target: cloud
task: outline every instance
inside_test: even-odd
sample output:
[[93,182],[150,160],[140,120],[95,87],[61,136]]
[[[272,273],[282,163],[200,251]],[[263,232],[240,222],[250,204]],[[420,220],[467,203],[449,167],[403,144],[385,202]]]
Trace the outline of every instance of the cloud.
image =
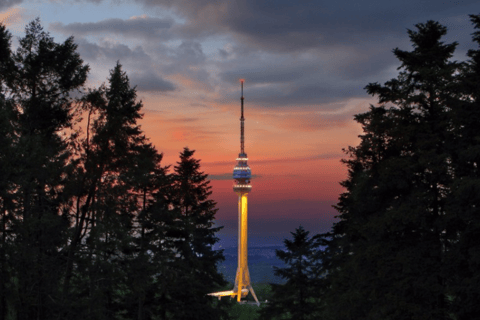
[[460,2],[447,1],[439,2],[435,0],[426,1],[406,0],[401,2],[381,1],[360,2],[353,0],[346,0],[333,2],[303,1],[293,2],[289,0],[182,0],[136,0],[145,7],[160,10],[168,7],[186,19],[185,25],[177,26],[186,36],[195,37],[229,33],[233,35],[244,44],[270,51],[284,52],[301,51],[306,49],[341,43],[346,44],[363,44],[367,42],[405,34],[405,24],[424,22],[425,17],[433,18],[439,15],[478,4],[476,0],[468,0]]
[[182,41],[182,42],[175,51],[176,56],[176,60],[179,62],[191,64],[201,64],[205,62],[206,58],[205,54],[203,52],[202,47],[200,43],[196,41]]
[[306,105],[318,105],[346,99],[347,98],[362,96],[366,95],[363,89],[365,82],[361,81],[346,81],[344,84],[339,81],[328,81],[328,79],[318,79],[318,83],[296,83],[293,87],[288,85],[267,87],[256,87],[248,90],[248,99],[254,102],[258,106],[265,108],[288,107],[302,107]]
[[[2,10],[7,9],[23,2],[23,0],[3,0],[1,1],[0,2],[0,10]],[[2,20],[0,16],[0,21]]]
[[[216,35],[229,35],[244,46],[270,52],[300,52],[313,48],[321,48],[339,44],[349,45],[354,47],[382,42],[392,38],[399,39],[405,35],[405,27],[413,27],[414,23],[424,22],[428,19],[435,19],[471,8],[470,13],[478,4],[478,0],[466,0],[461,2],[429,0],[424,1],[406,0],[400,2],[384,1],[359,2],[355,0],[321,1],[259,0],[135,0],[153,13],[163,14],[166,9],[183,19],[183,23],[175,23],[171,20],[142,17],[127,22],[120,21],[103,22],[101,29],[116,32],[129,32],[124,29],[131,26],[132,34],[138,33],[141,29],[151,27],[153,35],[162,30],[170,30],[179,37],[199,40]],[[94,25],[87,24],[75,24],[77,31],[89,29]],[[83,0],[97,3],[101,0]]]
[[78,45],[78,52],[83,59],[92,60],[104,59],[114,61],[119,60],[123,61],[124,60],[141,61],[144,63],[150,63],[152,58],[144,51],[142,47],[137,46],[133,49],[126,45],[121,43],[112,43],[107,41],[103,41],[99,44],[90,42],[83,38],[76,39],[74,40]]
[[64,34],[78,36],[83,36],[105,34],[117,34],[125,37],[162,40],[166,40],[170,38],[169,30],[173,24],[173,19],[166,19],[154,18],[144,15],[142,16],[136,16],[126,20],[115,18],[108,19],[97,22],[77,23],[64,24],[60,22],[51,23],[50,28],[55,31],[60,32]]
[[[140,90],[149,91],[173,91],[179,84],[183,87],[194,87],[209,91],[214,89],[209,83],[210,74],[205,65],[207,58],[203,51],[201,42],[194,40],[177,38],[169,31],[174,23],[173,19],[160,19],[144,15],[125,20],[119,19],[108,19],[96,22],[63,24],[58,22],[49,24],[52,30],[68,35],[72,34],[80,39],[76,40],[79,45],[79,53],[87,60],[95,60],[99,59],[129,61],[135,65],[135,70],[142,69],[137,74],[132,76],[138,83]],[[140,40],[141,46],[137,46],[133,49],[124,44],[110,41],[111,34],[121,35],[136,40]],[[177,75],[176,85],[158,76],[158,72],[172,76]],[[91,36],[107,37],[108,41],[103,38],[95,43]],[[155,64],[155,72],[148,70]],[[175,40],[176,42],[167,44],[167,40]]]
[[[289,107],[300,107],[324,104],[343,100],[354,97],[367,97],[364,87],[370,82],[386,80],[381,72],[399,64],[391,51],[393,44],[383,43],[374,47],[357,48],[349,46],[334,46],[326,48],[312,50],[302,53],[252,53],[219,63],[220,69],[218,76],[223,82],[238,85],[238,78],[246,79],[245,95],[250,104],[264,108]],[[233,100],[233,90],[228,98]]]
[[[14,24],[17,24],[21,22],[25,19],[25,12],[26,10],[22,8],[11,8],[0,13],[0,24],[2,24],[8,27]],[[5,9],[9,7],[8,4],[9,3],[7,0],[7,6],[3,7],[2,8],[3,3],[1,1],[0,4],[0,10]],[[16,2],[14,1],[10,1],[10,3],[21,3],[21,0]]]
[[162,92],[173,91],[177,88],[173,83],[162,78],[156,74],[152,72],[146,71],[148,72],[141,73],[137,72],[133,72],[129,77],[131,85],[134,86],[136,85],[139,91],[154,92]]
[[131,86],[137,86],[137,91],[150,92],[167,92],[176,90],[177,86],[174,83],[159,76],[156,70],[152,69],[153,59],[145,52],[141,46],[137,46],[132,49],[127,45],[120,43],[112,43],[107,41],[103,41],[98,44],[90,42],[83,38],[74,40],[78,45],[78,51],[81,57],[88,62],[98,62],[102,61],[102,65],[107,61],[111,61],[113,67],[114,61],[119,60],[128,74]]
[[248,79],[248,84],[284,83],[289,83],[298,80],[307,75],[312,73],[313,69],[306,65],[300,65],[293,63],[289,65],[281,63],[274,65],[268,63],[257,67],[240,68],[239,66],[234,70],[223,71],[220,75],[221,79],[233,83],[238,83],[239,79]]
[[[254,160],[255,164],[262,164],[283,163],[290,163],[299,162],[320,160],[335,159],[340,159],[345,156],[341,153],[328,153],[326,154],[318,154],[310,156],[300,157],[280,158],[262,159]],[[219,166],[230,165],[233,163],[230,161],[216,161],[212,162],[206,162],[202,164],[205,166]],[[211,180],[226,180],[232,179],[232,173],[223,173],[225,174],[214,175],[219,177]],[[221,179],[221,177],[225,177],[225,179]],[[210,178],[213,175],[209,175]],[[261,177],[260,175],[255,177]],[[228,174],[228,179],[226,178]]]
[[[451,2],[436,3],[432,0],[421,2],[410,0],[400,3],[374,1],[360,4],[352,0],[332,2],[295,2],[284,0],[221,0],[136,0],[137,4],[143,5],[151,16],[142,15],[128,19],[108,19],[96,22],[63,24],[59,23],[50,24],[52,28],[63,33],[83,36],[122,35],[131,39],[141,41],[142,46],[134,48],[119,44],[97,43],[84,43],[81,54],[96,59],[131,60],[135,65],[140,90],[151,91],[170,91],[177,89],[184,97],[193,93],[205,103],[221,105],[228,101],[237,100],[239,78],[246,78],[245,95],[248,103],[254,108],[266,110],[310,107],[325,111],[335,102],[367,97],[364,87],[371,82],[383,82],[394,76],[399,63],[392,53],[392,49],[397,46],[403,48],[410,45],[405,28],[414,29],[414,24],[431,18],[448,16],[452,10],[473,5],[476,1],[468,0],[458,4]],[[305,128],[311,130],[329,125],[344,124],[340,116],[326,117],[315,116],[313,120],[307,117]],[[465,23],[455,12],[455,19],[444,20],[463,29]],[[172,18],[165,18],[152,17],[156,14],[165,17],[165,11]],[[152,64],[156,70],[149,73]]]
[[[229,173],[217,174],[209,174],[208,177],[209,180],[233,180],[232,175],[234,173],[230,172]],[[253,174],[252,177],[252,179],[260,178],[262,176]]]

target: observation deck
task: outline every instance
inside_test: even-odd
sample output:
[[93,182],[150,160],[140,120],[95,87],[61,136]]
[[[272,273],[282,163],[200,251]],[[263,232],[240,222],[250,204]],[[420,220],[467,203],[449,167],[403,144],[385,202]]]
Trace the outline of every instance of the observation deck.
[[251,176],[251,170],[247,163],[248,159],[246,153],[240,153],[237,159],[237,163],[233,171],[233,178],[235,181],[233,188],[235,192],[240,193],[246,193],[250,192],[252,187],[250,183]]

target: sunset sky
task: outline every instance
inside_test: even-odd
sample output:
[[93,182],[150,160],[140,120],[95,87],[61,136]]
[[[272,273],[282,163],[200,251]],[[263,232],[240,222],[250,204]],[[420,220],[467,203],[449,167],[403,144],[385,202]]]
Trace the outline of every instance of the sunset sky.
[[252,181],[253,189],[249,196],[249,246],[280,244],[300,224],[313,234],[330,230],[337,214],[333,207],[343,189],[338,183],[346,178],[346,167],[340,163],[343,148],[358,145],[361,129],[352,116],[366,111],[376,100],[365,93],[364,87],[371,82],[384,82],[396,76],[399,64],[391,50],[396,48],[412,50],[407,33],[415,24],[435,20],[449,28],[445,42],[459,42],[454,60],[465,60],[467,50],[475,47],[471,41],[472,26],[468,14],[480,14],[479,0],[454,1],[420,0],[389,1],[381,0],[358,1],[214,0],[0,0],[0,18],[14,36],[12,43],[15,49],[27,23],[39,16],[45,29],[60,43],[73,34],[81,57],[91,68],[87,86],[95,87],[106,81],[109,71],[119,59],[144,105],[142,128],[160,152],[164,154],[163,165],[174,164],[185,146],[195,150],[204,172],[209,174],[213,191],[212,198],[218,203],[217,224],[224,227],[219,236],[223,247],[235,245],[237,229],[237,199],[232,189],[232,172],[240,147],[240,78],[244,78],[246,150],[254,177]]

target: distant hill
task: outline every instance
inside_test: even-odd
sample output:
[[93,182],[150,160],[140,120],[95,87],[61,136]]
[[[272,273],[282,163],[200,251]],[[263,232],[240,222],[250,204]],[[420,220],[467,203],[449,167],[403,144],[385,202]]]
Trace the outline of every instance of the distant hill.
[[[278,249],[284,249],[284,246],[267,246],[263,247],[252,247],[248,248],[248,265],[252,283],[268,282],[271,283],[284,283],[283,279],[274,276],[273,270],[273,266],[280,267],[285,267],[284,263],[276,257],[275,250]],[[228,248],[224,248],[224,255],[226,260],[220,265],[219,269],[224,275],[228,282],[234,282],[235,280],[237,265],[237,247],[232,247]]]

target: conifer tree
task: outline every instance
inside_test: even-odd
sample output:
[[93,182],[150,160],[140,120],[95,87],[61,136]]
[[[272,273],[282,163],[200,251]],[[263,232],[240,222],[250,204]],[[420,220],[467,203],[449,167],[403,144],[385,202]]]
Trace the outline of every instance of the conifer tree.
[[[224,308],[214,308],[214,302],[206,295],[225,283],[216,266],[223,256],[212,248],[218,240],[214,235],[220,228],[214,227],[215,203],[209,197],[211,193],[206,174],[199,171],[199,161],[192,158],[194,151],[184,150],[174,174],[167,174],[168,167],[161,167],[162,156],[148,141],[137,122],[141,119],[142,102],[136,102],[136,89],[130,87],[129,80],[119,63],[112,70],[107,84],[88,91],[82,98],[74,99],[70,96],[73,90],[81,91],[89,69],[78,56],[72,37],[61,44],[56,44],[37,19],[27,26],[26,34],[15,54],[10,51],[10,34],[0,24],[0,176],[0,313],[0,318],[11,317],[18,319],[220,319],[226,316]],[[74,115],[86,116],[86,131],[84,136],[72,127]]]
[[285,250],[276,250],[277,257],[285,263],[286,267],[282,268],[274,267],[274,274],[287,281],[283,284],[271,284],[273,293],[271,300],[261,310],[261,319],[296,319],[300,320],[315,319],[319,319],[319,313],[321,305],[319,299],[320,284],[322,275],[320,241],[320,236],[309,237],[309,233],[301,226],[291,233],[293,238],[292,240],[284,239]]
[[454,176],[451,171],[453,149],[449,102],[460,97],[455,87],[460,64],[450,61],[457,43],[445,44],[440,40],[446,33],[446,28],[435,22],[429,21],[425,24],[416,24],[417,31],[408,31],[414,50],[410,52],[397,49],[393,52],[401,62],[399,77],[382,84],[372,83],[366,87],[368,93],[378,96],[381,106],[377,107],[372,106],[369,112],[355,116],[355,120],[361,124],[364,132],[359,146],[349,148],[350,159],[344,161],[349,169],[349,178],[341,184],[348,190],[341,197],[336,209],[341,213],[340,220],[333,228],[333,239],[330,251],[334,253],[328,276],[330,289],[325,296],[327,315],[334,319],[448,319],[448,280],[443,270],[444,254],[451,242],[447,223],[449,215],[446,206]]
[[131,259],[128,264],[128,277],[127,286],[129,290],[125,297],[125,304],[130,317],[138,320],[153,319],[163,313],[155,296],[161,297],[165,289],[165,280],[169,277],[167,265],[175,258],[172,243],[167,234],[174,223],[173,219],[175,215],[169,206],[168,197],[171,187],[171,176],[166,174],[168,167],[161,167],[160,162],[163,155],[159,153],[149,144],[136,147],[136,154],[138,158],[134,160],[133,170],[129,173],[134,192],[137,196],[140,206],[134,220],[134,246]]
[[[15,293],[10,296],[11,312],[19,319],[46,318],[54,314],[61,308],[58,277],[64,264],[59,250],[66,242],[66,232],[68,225],[63,209],[67,202],[64,192],[65,178],[70,169],[68,161],[72,150],[68,138],[62,131],[71,127],[73,99],[69,96],[71,92],[80,88],[85,82],[88,68],[79,57],[72,37],[61,44],[55,43],[48,33],[44,32],[38,18],[26,26],[26,34],[15,53],[10,54],[9,43],[2,33],[1,62],[2,73],[1,80],[6,102],[3,106],[3,114],[14,129],[13,140],[3,146],[10,149],[8,154],[10,166],[4,168],[10,171],[6,176],[9,186],[6,190],[10,203],[16,204],[8,209],[8,228],[7,232],[14,241],[9,242],[9,265],[10,275],[5,282]],[[2,211],[4,222],[7,211]]]
[[[4,25],[0,24],[0,178],[0,259],[0,279],[7,279],[11,278],[9,262],[7,258],[9,255],[7,251],[7,230],[9,230],[9,223],[7,214],[12,208],[11,195],[12,191],[12,179],[13,165],[10,157],[14,142],[14,131],[10,121],[12,106],[9,105],[10,101],[6,99],[4,89],[4,83],[6,74],[11,63],[11,35],[6,29]],[[11,295],[7,289],[7,281],[0,281],[0,318],[5,319],[7,312],[7,297]]]
[[[480,161],[480,134],[478,130],[478,125],[480,121],[480,50],[468,50],[469,61],[465,64],[458,89],[465,96],[460,100],[451,101],[453,115],[452,119],[455,137],[454,143],[456,147],[452,162],[452,169],[455,179],[452,189],[452,196],[447,203],[449,211],[456,213],[449,218],[448,223],[451,227],[452,241],[447,255],[445,272],[451,280],[449,298],[452,302],[452,313],[460,320],[477,318],[480,311],[478,300],[480,293],[480,278],[478,274],[480,267],[480,211],[480,172],[478,168]],[[469,15],[476,30],[473,34],[473,41],[480,46],[480,15]]]
[[[110,318],[119,312],[133,312],[131,306],[125,302],[125,293],[132,289],[132,270],[139,267],[134,263],[140,263],[146,252],[147,244],[143,244],[145,227],[144,214],[156,185],[155,179],[164,175],[164,168],[160,167],[161,156],[147,140],[136,121],[142,118],[140,111],[143,103],[136,101],[136,89],[130,87],[129,80],[118,61],[108,80],[108,86],[102,86],[96,90],[91,90],[83,99],[82,107],[88,112],[87,135],[83,141],[83,153],[76,175],[76,184],[80,186],[77,193],[77,205],[72,211],[73,215],[72,240],[69,249],[69,267],[66,274],[64,288],[65,298],[69,293],[69,287],[74,270],[73,266],[76,261],[82,267],[76,271],[86,275],[88,281],[74,285],[88,291],[90,297],[75,307],[82,308],[87,301],[87,317]],[[138,314],[143,315],[143,294],[136,303],[139,309]],[[135,240],[140,237],[140,242]]]
[[200,171],[200,160],[193,158],[194,151],[185,147],[180,156],[180,160],[174,168],[173,181],[173,191],[171,201],[178,214],[174,221],[175,225],[169,234],[174,241],[174,247],[177,258],[173,263],[170,275],[173,282],[169,284],[171,300],[163,307],[168,309],[169,319],[219,319],[227,315],[220,307],[214,308],[212,298],[206,295],[226,283],[222,276],[217,269],[217,264],[224,259],[222,251],[213,250],[213,246],[219,239],[214,235],[222,227],[214,227],[214,218],[217,211],[215,202],[208,198],[211,194],[211,188],[207,179],[208,175]]

